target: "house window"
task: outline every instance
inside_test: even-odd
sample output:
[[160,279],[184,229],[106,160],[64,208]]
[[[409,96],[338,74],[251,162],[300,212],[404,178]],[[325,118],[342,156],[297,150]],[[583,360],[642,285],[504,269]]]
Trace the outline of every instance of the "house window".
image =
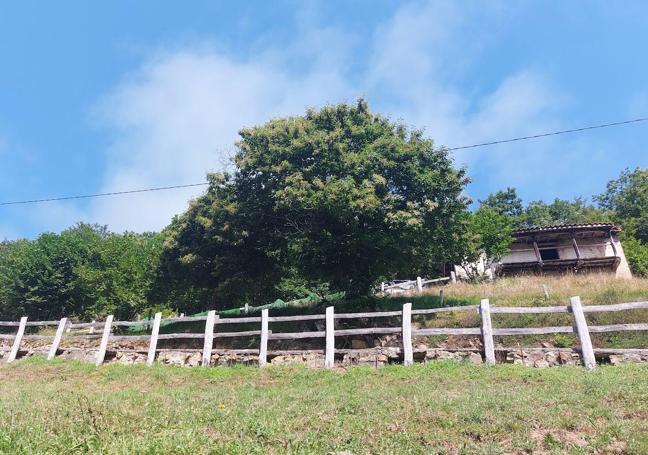
[[543,261],[550,260],[557,260],[561,258],[559,258],[558,249],[554,248],[548,248],[544,249],[540,249],[540,256]]

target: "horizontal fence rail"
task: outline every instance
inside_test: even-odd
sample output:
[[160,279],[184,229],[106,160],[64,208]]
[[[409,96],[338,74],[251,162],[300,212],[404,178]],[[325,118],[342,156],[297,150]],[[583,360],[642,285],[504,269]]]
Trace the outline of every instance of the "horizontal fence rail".
[[380,291],[384,294],[393,294],[411,291],[416,289],[420,294],[426,285],[447,282],[449,281],[456,282],[456,277],[452,271],[450,277],[443,277],[431,279],[425,279],[418,277],[414,280],[394,280],[394,282],[382,282],[381,284]]
[[[28,321],[26,316],[17,321],[0,321],[0,327],[16,327],[16,334],[0,334],[0,340],[13,340],[7,363],[13,362],[17,357],[23,340],[52,340],[47,358],[52,360],[57,354],[62,340],[100,340],[94,361],[98,365],[103,364],[109,342],[148,342],[148,349],[128,349],[134,352],[147,352],[147,365],[153,365],[156,352],[171,351],[187,351],[191,348],[171,349],[159,349],[157,345],[159,340],[203,340],[202,365],[209,366],[212,353],[227,352],[234,353],[259,354],[259,366],[266,366],[269,351],[275,355],[303,353],[320,353],[325,355],[325,367],[332,368],[335,353],[357,352],[357,349],[335,349],[335,338],[358,335],[377,335],[400,334],[402,342],[399,351],[403,356],[403,364],[408,365],[413,364],[413,346],[412,337],[448,335],[481,337],[486,363],[495,363],[495,352],[512,349],[494,347],[493,337],[574,333],[578,336],[582,361],[587,368],[595,367],[594,353],[633,353],[648,354],[648,349],[593,349],[589,333],[599,333],[633,331],[648,331],[648,323],[597,325],[588,325],[584,314],[648,309],[648,301],[624,303],[608,305],[582,305],[579,297],[572,297],[569,305],[537,307],[500,307],[490,304],[488,299],[483,299],[479,305],[470,305],[424,309],[412,309],[410,303],[403,304],[402,310],[369,312],[335,313],[334,307],[328,307],[325,314],[285,316],[269,316],[268,309],[262,310],[260,317],[219,318],[214,311],[209,311],[206,316],[162,318],[161,313],[156,313],[153,321],[114,321],[111,315],[103,321],[73,323],[66,318],[55,321]],[[572,313],[574,324],[569,326],[492,328],[492,316],[499,314],[544,314],[548,313]],[[412,326],[412,317],[460,311],[479,313],[480,327],[453,327],[417,328]],[[268,342],[274,340],[296,340],[309,338],[326,338],[325,349],[287,350],[268,351]],[[335,328],[335,320],[374,319],[380,318],[400,318],[401,322],[399,326],[356,328]],[[213,349],[214,338],[259,337],[259,349]],[[159,333],[161,324],[173,322],[205,322],[204,333]],[[270,323],[285,323],[315,321],[319,329],[312,331],[278,332],[270,330]],[[113,333],[115,327],[138,327],[150,327],[151,335],[129,335]],[[55,327],[57,332],[53,335],[24,334],[27,327]],[[229,324],[259,324],[257,330],[222,330]],[[530,348],[514,349],[574,352],[569,348]],[[66,350],[83,350],[84,348],[70,347]],[[79,334],[85,328],[88,333]],[[475,348],[464,348],[471,351]]]

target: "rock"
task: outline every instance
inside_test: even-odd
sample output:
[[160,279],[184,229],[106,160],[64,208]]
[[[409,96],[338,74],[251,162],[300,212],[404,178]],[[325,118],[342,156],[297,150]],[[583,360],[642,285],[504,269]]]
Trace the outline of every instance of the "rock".
[[158,362],[169,365],[184,366],[187,355],[187,353],[178,351],[161,351],[158,356]]
[[271,359],[270,363],[277,365],[283,365],[298,364],[303,362],[302,355],[280,355]]
[[380,342],[380,346],[385,347],[391,346],[394,347],[398,347],[402,344],[401,343],[400,335],[386,335],[381,338]]
[[146,360],[141,354],[135,353],[131,353],[117,352],[116,357],[115,355],[114,362],[126,365],[131,365],[137,363],[142,363]]
[[544,359],[539,359],[534,361],[533,366],[537,368],[545,368],[550,366],[549,362],[548,362]]
[[524,352],[523,354],[525,358],[529,363],[529,364],[534,365],[536,361],[541,361],[539,360],[545,361],[545,353],[543,352],[539,352],[533,351],[531,352]]
[[388,363],[389,357],[381,352],[372,351],[370,352],[353,352],[345,354],[342,360],[342,365],[344,366],[361,365],[378,366],[378,367],[383,366]]
[[321,354],[317,353],[308,353],[301,355],[302,354],[290,355],[280,355],[275,357],[271,359],[270,363],[274,365],[284,365],[299,364],[304,365],[309,368],[323,368],[325,356]]
[[479,364],[483,363],[483,360],[481,354],[476,352],[470,352],[467,358],[470,363],[475,364]]
[[202,353],[198,352],[196,352],[189,354],[186,358],[185,362],[185,366],[192,367],[198,366],[201,364],[202,358]]
[[303,361],[308,368],[320,368],[324,367],[325,357],[324,355],[316,353],[308,353],[303,355]]
[[351,342],[351,348],[354,349],[365,349],[369,348],[369,346],[367,342],[363,339],[353,339]]
[[559,363],[564,365],[569,363],[572,360],[571,355],[570,353],[566,352],[559,352],[558,355],[558,361]]
[[616,365],[624,363],[637,363],[642,361],[642,356],[635,354],[620,354],[616,355],[610,355],[609,357],[611,365]]
[[437,357],[435,358],[442,360],[457,360],[459,359],[459,355],[457,353],[449,351],[442,350],[438,350],[437,353]]

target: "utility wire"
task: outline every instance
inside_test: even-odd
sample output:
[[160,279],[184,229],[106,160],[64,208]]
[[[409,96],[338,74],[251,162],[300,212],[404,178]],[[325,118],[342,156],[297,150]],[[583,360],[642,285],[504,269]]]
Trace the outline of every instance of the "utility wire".
[[208,182],[201,182],[203,183],[198,183],[160,187],[113,192],[70,196],[49,198],[19,201],[5,202],[1,202],[0,205],[1,206],[47,202],[80,199],[100,197],[138,193],[150,192],[184,188],[208,185]]
[[648,118],[638,118],[636,119],[623,121],[585,127],[574,129],[565,130],[520,137],[510,139],[500,140],[458,147],[448,148],[446,150],[451,151],[500,144],[526,140],[571,133],[579,132],[589,130],[609,127],[641,122],[648,121]]
[[[590,126],[573,129],[557,131],[513,138],[488,142],[450,148],[446,148],[447,151],[453,151],[487,146],[521,141],[584,131],[623,125],[648,121],[648,118],[637,118],[635,119]],[[208,185],[208,182],[197,183],[151,188],[92,194],[48,198],[5,202],[0,202],[0,206],[16,205],[37,203],[91,198],[111,196],[178,189]]]

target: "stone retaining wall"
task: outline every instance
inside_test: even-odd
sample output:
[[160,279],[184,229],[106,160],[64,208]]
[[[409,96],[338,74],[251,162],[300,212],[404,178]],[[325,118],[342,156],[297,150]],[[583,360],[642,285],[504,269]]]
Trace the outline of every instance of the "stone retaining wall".
[[[539,368],[564,365],[581,365],[580,354],[572,352],[546,350],[546,352],[512,349],[508,351],[497,351],[497,363],[510,363]],[[402,363],[400,348],[394,347],[382,347],[371,349],[362,349],[336,354],[336,365],[340,367],[348,367],[356,365],[363,365],[379,367],[392,363]],[[440,348],[419,349],[413,354],[416,362],[425,362],[439,360],[448,360],[465,361],[475,364],[483,363],[482,353],[470,350],[456,351]],[[299,354],[269,355],[269,363],[277,365],[300,364],[310,368],[320,368],[324,366],[324,355],[315,351]],[[162,364],[189,367],[199,366],[201,362],[201,351],[165,350],[158,352],[156,360]],[[254,354],[243,354],[225,351],[211,354],[210,366],[253,365],[258,364],[258,356]],[[105,363],[136,364],[146,362],[147,353],[118,350],[108,350]],[[648,362],[648,355],[632,354],[597,355],[597,361],[611,364]],[[96,349],[62,349],[57,357],[93,362]],[[47,355],[48,345],[26,347],[20,351],[20,356]],[[7,357],[11,347],[5,344],[0,346],[0,360]]]

